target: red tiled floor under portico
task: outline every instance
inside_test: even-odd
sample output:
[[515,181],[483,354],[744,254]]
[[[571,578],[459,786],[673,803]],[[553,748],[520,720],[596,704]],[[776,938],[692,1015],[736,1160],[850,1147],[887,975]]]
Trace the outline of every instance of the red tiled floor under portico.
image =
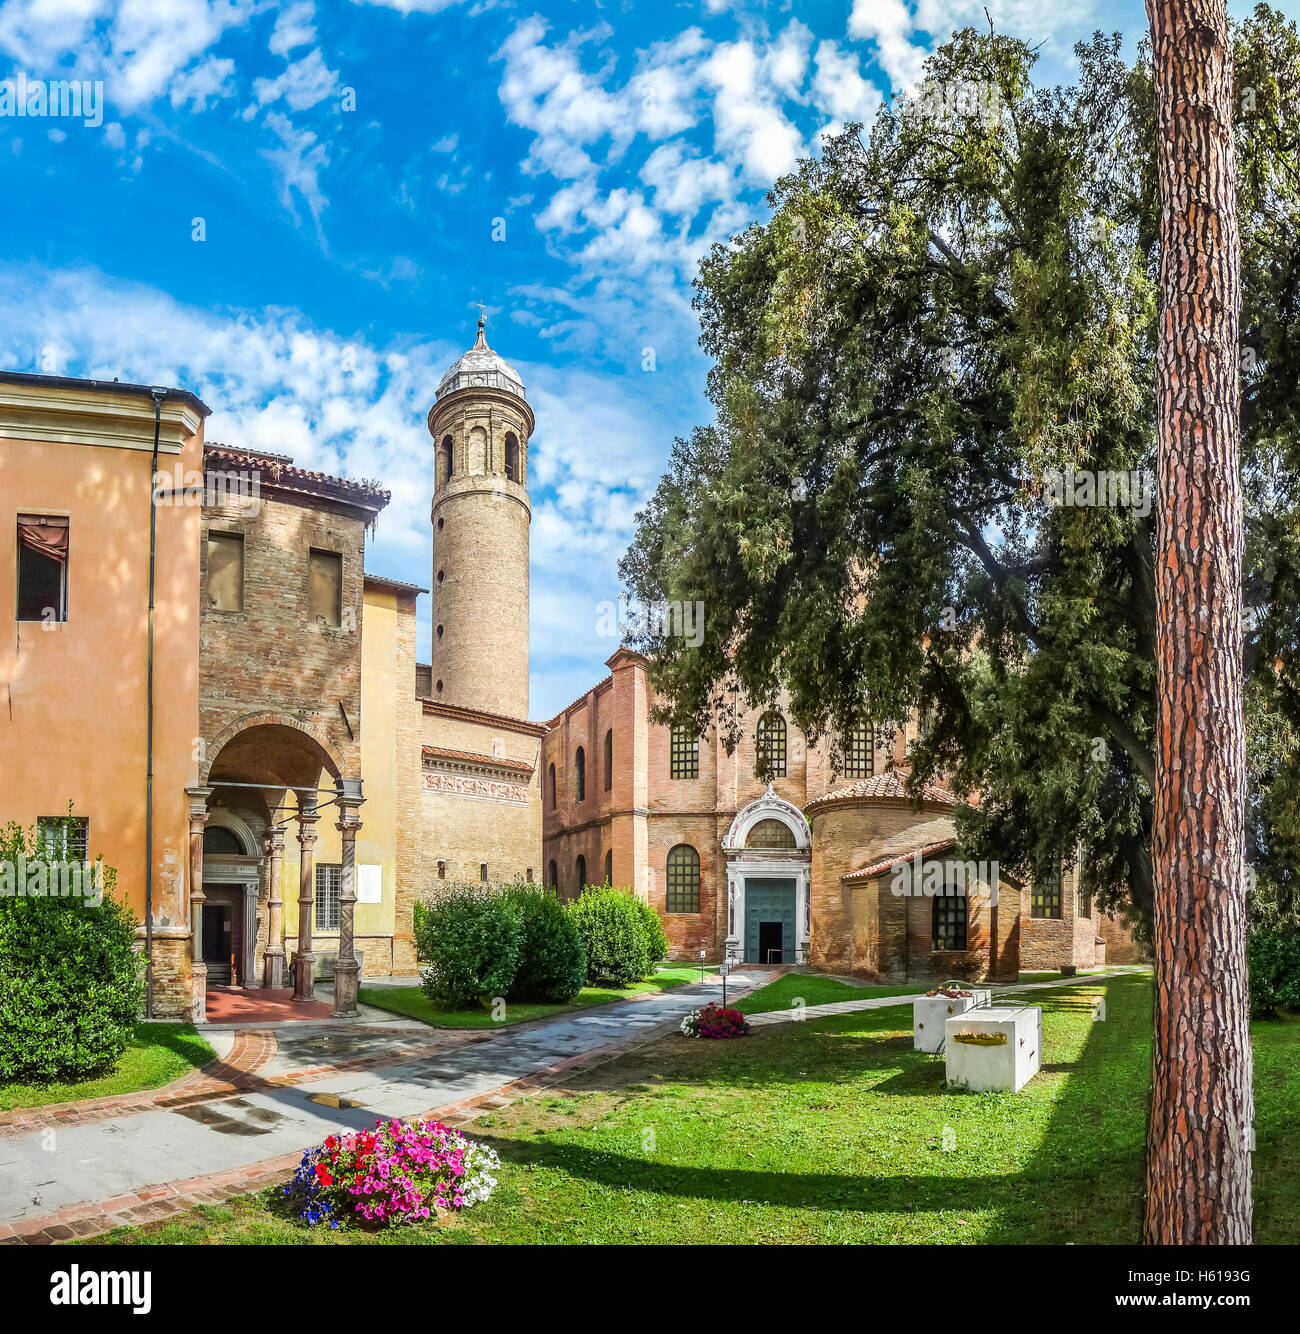
[[317,999],[295,1003],[288,989],[209,987],[206,998],[206,1020],[208,1024],[259,1023],[301,1020],[318,1021],[331,1018],[332,1005],[329,1001]]

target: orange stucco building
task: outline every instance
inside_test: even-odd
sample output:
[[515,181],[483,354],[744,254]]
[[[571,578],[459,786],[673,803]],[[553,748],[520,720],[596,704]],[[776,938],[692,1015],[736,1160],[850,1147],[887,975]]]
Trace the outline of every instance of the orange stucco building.
[[[194,781],[199,699],[199,506],[165,494],[154,509],[154,634],[150,672],[150,523],[156,434],[158,471],[182,476],[200,468],[206,405],[187,391],[133,385],[6,373],[0,379],[0,617],[12,626],[0,644],[0,788],[3,817],[28,827],[68,812],[90,821],[89,848],[117,870],[118,888],[143,922],[147,892],[152,902],[157,1012],[187,1014],[191,1003],[185,869],[190,844],[186,787]],[[150,783],[149,692],[153,680],[152,829],[147,831]],[[43,533],[53,557],[36,549]]]

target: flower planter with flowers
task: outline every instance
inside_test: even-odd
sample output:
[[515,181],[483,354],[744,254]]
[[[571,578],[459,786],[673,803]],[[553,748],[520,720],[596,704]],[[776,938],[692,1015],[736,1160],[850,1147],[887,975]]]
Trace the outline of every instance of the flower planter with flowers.
[[352,1220],[368,1227],[392,1226],[451,1214],[486,1200],[497,1184],[498,1157],[493,1150],[436,1121],[377,1120],[374,1130],[330,1137],[305,1151],[294,1177],[283,1187],[283,1195],[308,1227],[324,1222],[334,1229]]
[[943,1047],[945,1022],[950,1017],[988,1006],[991,998],[990,990],[967,987],[958,982],[948,981],[939,987],[933,988],[913,1002],[913,1024],[914,1050],[937,1054]]
[[713,1002],[704,1007],[692,1010],[681,1022],[680,1031],[684,1036],[718,1039],[738,1038],[749,1033],[750,1029],[749,1023],[738,1010],[722,1007]]

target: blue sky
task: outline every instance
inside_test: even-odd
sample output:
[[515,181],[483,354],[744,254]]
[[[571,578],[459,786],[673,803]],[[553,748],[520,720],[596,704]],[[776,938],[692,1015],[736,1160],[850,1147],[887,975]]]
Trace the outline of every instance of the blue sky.
[[[882,96],[914,86],[926,52],[955,26],[985,23],[983,0],[840,0],[794,5],[702,0],[626,3],[291,0],[6,0],[0,7],[0,78],[103,80],[103,123],[0,117],[6,207],[0,210],[0,364],[8,368],[184,385],[214,408],[208,438],[290,453],[302,465],[379,479],[394,492],[368,555],[369,569],[429,585],[432,449],[423,420],[444,367],[472,343],[478,299],[487,304],[490,343],[520,369],[538,418],[532,451],[532,716],[547,718],[599,678],[616,643],[597,634],[600,602],[618,596],[616,565],[676,436],[710,415],[689,295],[696,261],[709,244],[765,216],[764,190],[836,125],[873,116]],[[1142,34],[1142,5],[995,0],[987,6],[999,28],[1041,44],[1043,80],[1069,78],[1072,42],[1098,28]],[[429,650],[429,599],[421,598],[421,657]]]

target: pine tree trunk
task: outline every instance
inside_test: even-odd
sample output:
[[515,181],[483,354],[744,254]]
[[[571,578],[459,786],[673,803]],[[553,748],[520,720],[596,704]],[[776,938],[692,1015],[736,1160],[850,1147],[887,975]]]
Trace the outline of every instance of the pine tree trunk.
[[1240,241],[1236,203],[1232,70],[1224,0],[1148,0],[1158,111],[1158,165],[1162,202],[1161,300],[1157,376],[1159,444],[1157,570],[1158,723],[1153,837],[1156,994],[1152,1101],[1148,1138],[1144,1240],[1156,1244],[1248,1243],[1251,1239],[1252,1070],[1246,993],[1244,835],[1245,759],[1242,701],[1241,585],[1243,545],[1239,426]]

